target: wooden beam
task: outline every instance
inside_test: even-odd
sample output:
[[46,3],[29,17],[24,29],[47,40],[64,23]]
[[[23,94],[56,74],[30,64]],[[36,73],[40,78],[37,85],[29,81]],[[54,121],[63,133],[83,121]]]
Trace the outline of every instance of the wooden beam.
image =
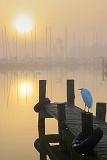
[[101,121],[105,122],[106,112],[106,103],[100,103],[102,102],[98,103],[100,102],[96,103],[96,119]]
[[86,138],[92,135],[93,133],[93,114],[89,112],[84,112],[84,111],[80,114],[82,114],[82,132],[85,138],[86,136]]
[[65,103],[58,103],[57,106],[58,120],[58,125],[59,137],[59,141],[60,147],[63,151],[66,150],[65,137],[66,126],[65,123],[66,119],[65,108]]
[[75,103],[75,99],[74,86],[74,80],[67,80],[67,104],[69,105],[73,105],[73,107]]
[[[44,149],[44,145],[42,141],[42,137],[45,136],[45,117],[43,115],[43,111],[41,111],[39,112],[38,123],[38,128],[40,143],[40,160],[46,160],[46,156],[44,152],[43,153]],[[39,102],[41,102],[46,96],[46,80],[39,80]]]
[[46,96],[46,80],[39,80],[39,102],[43,100]]

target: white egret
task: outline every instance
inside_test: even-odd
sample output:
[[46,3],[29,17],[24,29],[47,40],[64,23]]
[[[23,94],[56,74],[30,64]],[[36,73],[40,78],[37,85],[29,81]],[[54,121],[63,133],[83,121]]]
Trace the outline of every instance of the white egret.
[[80,88],[82,89],[78,89],[81,91],[81,95],[83,100],[85,104],[85,105],[84,112],[86,108],[87,105],[88,109],[88,113],[89,111],[89,110],[92,106],[93,100],[92,96],[89,90],[85,88]]

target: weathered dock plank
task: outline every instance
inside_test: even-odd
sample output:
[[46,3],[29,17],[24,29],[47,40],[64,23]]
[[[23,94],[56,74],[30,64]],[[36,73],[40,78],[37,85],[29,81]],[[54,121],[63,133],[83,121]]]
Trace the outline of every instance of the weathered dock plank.
[[[78,107],[75,106],[75,99],[74,84],[74,80],[67,80],[67,103],[50,103],[50,102],[49,98],[46,98],[46,80],[39,80],[39,103],[37,103],[34,107],[35,112],[38,112],[38,125],[39,137],[34,143],[35,148],[40,152],[40,160],[46,160],[48,155],[51,160],[60,160],[64,159],[69,160],[75,159],[82,160],[107,160],[107,136],[106,138],[107,132],[107,123],[105,123],[106,109],[106,103],[98,102],[96,105],[96,117],[91,113],[87,112],[83,112],[83,110]],[[98,129],[98,125],[103,131],[103,137],[93,150],[95,151],[86,152],[83,157],[75,152],[72,147],[72,142],[75,136],[79,134],[82,130],[82,132],[85,137],[89,137],[93,132],[93,127]],[[45,119],[47,118],[54,118],[58,120],[58,134],[54,135],[54,134],[50,135],[46,135],[45,130]],[[54,145],[57,141],[58,145]],[[52,147],[51,143],[55,143]],[[101,133],[102,135],[102,130]]]
[[[66,112],[65,110],[66,116],[66,122],[65,122],[67,126],[73,134],[75,136],[82,131],[81,112],[83,112],[83,110],[78,107],[74,106],[66,105],[65,108]],[[97,120],[95,116],[93,118],[93,123],[94,127],[100,126],[100,127],[103,131],[103,137],[100,141],[96,146],[94,149],[95,153],[96,153],[100,160],[107,160],[107,123],[103,122]],[[58,118],[57,109],[57,105],[56,103],[52,103],[50,104],[49,104],[45,106],[46,112],[56,119]]]

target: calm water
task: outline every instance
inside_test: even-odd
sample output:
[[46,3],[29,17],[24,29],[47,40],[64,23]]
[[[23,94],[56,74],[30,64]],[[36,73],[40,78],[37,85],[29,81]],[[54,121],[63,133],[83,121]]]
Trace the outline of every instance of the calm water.
[[[77,67],[61,68],[45,70],[25,71],[10,71],[0,72],[0,111],[0,119],[1,117],[0,124],[0,160],[34,160],[39,159],[39,155],[34,148],[33,144],[35,140],[38,136],[37,123],[37,113],[33,112],[33,107],[38,100],[38,79],[47,79],[47,96],[53,101],[66,101],[66,79],[75,79],[75,84],[76,104],[82,108],[84,107],[79,91],[77,89],[81,87],[86,87],[90,89],[94,98],[93,110],[92,110],[95,115],[95,103],[99,101],[102,102],[107,102],[107,97],[106,93],[107,87],[107,81],[103,79],[101,65],[100,63],[96,64],[92,59],[89,64],[85,65],[80,65]],[[46,122],[46,133],[57,133],[57,124],[55,120],[51,120]]]

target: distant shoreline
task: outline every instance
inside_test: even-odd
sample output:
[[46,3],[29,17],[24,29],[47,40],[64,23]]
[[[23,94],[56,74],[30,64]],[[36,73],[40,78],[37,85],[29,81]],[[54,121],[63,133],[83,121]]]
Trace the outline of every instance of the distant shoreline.
[[[21,60],[19,61],[14,59],[14,61],[12,60],[0,60],[0,71],[17,70],[38,70],[36,69],[48,70],[60,68],[68,69],[69,70],[73,70],[85,67],[88,68],[90,68],[90,66],[94,66],[94,67],[96,66],[100,68],[102,67],[102,57],[96,57],[92,58],[94,57],[87,58],[83,57],[79,58],[73,58],[75,57],[71,58],[72,57],[64,58],[59,57],[56,59],[44,58],[40,58],[32,60],[30,58],[26,60]],[[104,59],[106,59],[105,57]]]

